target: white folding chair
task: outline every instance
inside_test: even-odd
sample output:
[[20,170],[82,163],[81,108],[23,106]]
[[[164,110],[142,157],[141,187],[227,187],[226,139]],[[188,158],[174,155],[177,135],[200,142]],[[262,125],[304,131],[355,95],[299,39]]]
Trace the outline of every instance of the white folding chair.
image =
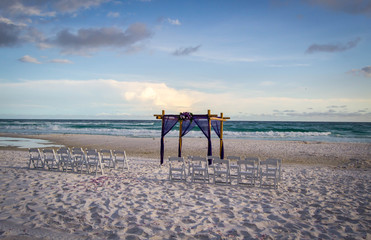
[[29,157],[28,168],[31,168],[31,162],[34,168],[44,168],[44,162],[42,158],[42,156],[40,150],[37,148],[29,148]]
[[50,171],[51,170],[58,170],[58,164],[59,166],[58,159],[56,153],[54,149],[43,149],[42,151],[43,155],[44,163]]
[[[229,160],[217,159],[213,159],[212,165],[211,166],[213,170],[214,174],[214,176],[213,174],[214,184],[218,183],[222,183],[231,184],[230,171],[230,164]],[[217,179],[219,178],[220,180]]]
[[277,159],[278,162],[279,174],[278,180],[281,181],[282,177],[282,159]]
[[233,178],[234,179],[238,179],[238,168],[239,168],[238,164],[237,164],[240,159],[240,157],[238,156],[227,156],[227,160],[231,161],[230,162],[230,170],[231,182]]
[[114,168],[115,166],[114,154],[113,154],[112,150],[102,149],[100,150],[101,160],[104,165],[105,166],[109,168]]
[[209,170],[208,168],[209,173],[209,177],[210,175],[214,175],[214,169],[212,167],[213,161],[216,160],[220,160],[220,157],[218,156],[207,156],[208,164]]
[[93,172],[91,170],[95,168],[95,173],[97,176],[99,170],[103,176],[104,172],[103,167],[104,169],[104,167],[101,161],[101,158],[99,152],[98,152],[94,149],[86,149],[86,157],[88,168],[88,173],[89,173]]
[[129,166],[127,156],[125,151],[116,151],[115,149],[114,154],[114,161],[115,167],[116,169],[120,169],[120,168],[129,170]]
[[186,158],[185,160],[186,168],[188,168],[188,172],[186,172],[186,174],[187,176],[191,176],[192,172],[191,168],[192,164],[191,158],[192,160],[193,156],[188,156],[186,161]]
[[74,167],[74,171],[79,172],[81,173],[85,167],[85,171],[88,172],[88,166],[86,157],[84,152],[82,148],[73,148],[71,151],[71,156],[73,160]]
[[197,180],[201,180],[204,182],[209,182],[208,166],[208,162],[206,157],[192,156],[190,156],[189,159],[189,174],[191,177],[191,181],[194,182]]
[[186,181],[185,162],[183,157],[169,157],[169,180],[178,180],[182,181],[182,180]]
[[[274,188],[278,188],[279,170],[279,163],[277,159],[268,159],[260,162],[260,171],[259,175],[260,181],[260,187],[265,186],[273,186]],[[263,183],[264,180],[264,185]]]
[[278,181],[281,181],[282,177],[282,159],[274,158],[271,158],[267,159],[267,160],[275,162],[273,161],[277,161],[278,165]]
[[243,160],[239,160],[238,163],[238,184],[247,184],[253,186],[255,185],[255,181],[257,177],[258,173],[258,168],[259,158],[250,157]]
[[60,168],[63,170],[61,171],[66,171],[70,170],[73,171],[74,169],[74,165],[72,157],[69,149],[64,147],[57,149],[58,159],[58,168]]

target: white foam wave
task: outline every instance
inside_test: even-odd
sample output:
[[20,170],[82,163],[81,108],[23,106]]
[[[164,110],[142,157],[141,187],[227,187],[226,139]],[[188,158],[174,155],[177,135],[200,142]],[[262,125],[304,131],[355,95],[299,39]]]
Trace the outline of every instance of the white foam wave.
[[260,132],[237,132],[227,131],[223,133],[225,137],[244,138],[296,138],[311,137],[330,136],[332,132],[278,132],[274,131]]

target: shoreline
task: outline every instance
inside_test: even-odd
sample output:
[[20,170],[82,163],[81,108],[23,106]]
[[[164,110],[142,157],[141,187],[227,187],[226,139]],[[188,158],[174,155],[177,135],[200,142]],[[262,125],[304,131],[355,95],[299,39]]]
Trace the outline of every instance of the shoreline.
[[[279,158],[283,160],[283,164],[341,167],[342,168],[371,168],[371,143],[317,142],[291,141],[254,140],[240,139],[224,139],[224,148],[225,156],[258,157],[262,160],[269,158]],[[98,135],[74,134],[25,135],[0,133],[0,137],[17,137],[47,140],[58,145],[63,145],[67,147],[76,147],[100,149],[125,150],[128,157],[136,157],[159,160],[160,156],[160,138],[134,138],[122,136]],[[184,137],[182,147],[182,155],[186,157],[191,155],[196,156],[206,156],[207,152],[207,138],[190,138]],[[164,161],[169,156],[177,156],[178,152],[178,138],[165,138],[165,146]],[[219,156],[219,139],[212,138],[213,155]],[[0,147],[0,149],[19,150],[27,150],[14,147]]]

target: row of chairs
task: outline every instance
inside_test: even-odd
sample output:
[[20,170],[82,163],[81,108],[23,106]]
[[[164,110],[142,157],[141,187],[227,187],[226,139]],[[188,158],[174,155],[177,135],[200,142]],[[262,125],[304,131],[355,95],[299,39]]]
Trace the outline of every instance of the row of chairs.
[[125,151],[108,150],[102,149],[98,151],[95,149],[69,148],[62,147],[56,150],[52,149],[29,148],[29,157],[28,168],[34,168],[60,171],[81,172],[92,173],[92,172],[104,174],[104,169],[105,167],[118,169],[117,168],[129,169],[128,162]]
[[225,159],[220,159],[219,157],[211,156],[206,157],[190,156],[186,159],[179,157],[169,157],[169,180],[181,180],[186,181],[188,176],[191,178],[191,182],[199,181],[210,182],[211,176],[215,184],[219,183],[232,184],[233,179],[237,179],[237,183],[246,185],[255,186],[258,180],[260,184],[260,187],[267,186],[273,186],[274,188],[278,188],[278,183],[282,177],[282,159],[267,159],[263,161],[256,157],[251,157],[243,159],[237,156],[229,156]]

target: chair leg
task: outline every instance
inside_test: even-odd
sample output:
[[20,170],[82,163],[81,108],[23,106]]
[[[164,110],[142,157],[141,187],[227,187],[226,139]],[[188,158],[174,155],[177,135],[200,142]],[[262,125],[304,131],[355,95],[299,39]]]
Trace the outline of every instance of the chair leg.
[[276,176],[275,179],[275,187],[277,190],[278,186],[278,176]]
[[41,160],[40,159],[41,167],[41,168],[45,168],[43,167],[45,166],[43,161]]
[[260,189],[262,186],[262,175],[260,175]]

